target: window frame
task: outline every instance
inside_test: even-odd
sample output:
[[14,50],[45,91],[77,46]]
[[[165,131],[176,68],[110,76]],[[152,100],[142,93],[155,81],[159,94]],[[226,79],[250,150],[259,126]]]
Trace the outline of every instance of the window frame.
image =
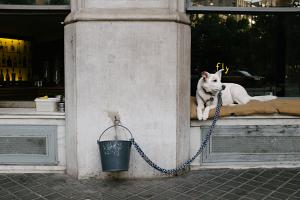
[[209,12],[226,13],[249,13],[253,14],[258,13],[300,13],[300,7],[243,7],[223,6],[192,6],[192,0],[186,0],[186,12],[189,13],[205,13]]
[[[261,14],[265,13],[270,14],[277,14],[281,13],[294,14],[300,14],[300,7],[242,7],[222,6],[191,6],[192,0],[187,0],[185,1],[186,9],[186,13],[189,14],[205,14],[209,13],[224,14],[255,14]],[[300,99],[300,97],[294,96],[296,97],[279,97],[277,98],[292,99]]]
[[41,11],[52,11],[50,10],[61,11],[71,10],[71,8],[70,4],[68,5],[31,5],[13,4],[0,4],[0,12],[16,11],[20,11],[25,10],[30,11],[28,10]]

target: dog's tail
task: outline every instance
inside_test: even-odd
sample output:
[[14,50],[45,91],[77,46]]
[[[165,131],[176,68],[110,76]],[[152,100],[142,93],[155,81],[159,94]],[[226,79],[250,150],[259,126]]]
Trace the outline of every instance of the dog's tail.
[[268,95],[264,96],[255,96],[251,97],[250,96],[251,100],[266,101],[272,100],[278,98],[276,96]]

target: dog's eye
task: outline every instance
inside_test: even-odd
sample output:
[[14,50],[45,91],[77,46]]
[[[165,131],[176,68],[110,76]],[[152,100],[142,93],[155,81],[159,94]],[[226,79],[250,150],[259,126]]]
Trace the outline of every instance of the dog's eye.
[[214,81],[213,79],[213,82],[217,82],[216,78]]

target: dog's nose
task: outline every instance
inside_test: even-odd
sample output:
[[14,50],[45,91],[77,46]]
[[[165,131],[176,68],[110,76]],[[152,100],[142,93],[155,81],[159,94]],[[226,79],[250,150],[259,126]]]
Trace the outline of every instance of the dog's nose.
[[222,85],[222,90],[223,90],[227,87],[225,85]]

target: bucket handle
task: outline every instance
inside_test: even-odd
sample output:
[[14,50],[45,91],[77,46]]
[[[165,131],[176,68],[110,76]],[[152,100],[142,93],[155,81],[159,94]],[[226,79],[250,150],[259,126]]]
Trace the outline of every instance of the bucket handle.
[[106,131],[114,127],[117,127],[118,126],[123,128],[128,131],[131,136],[130,140],[131,139],[133,139],[133,137],[131,131],[126,127],[122,125],[118,124],[114,125],[113,125],[105,129],[101,134],[98,141],[100,141],[101,138]]

